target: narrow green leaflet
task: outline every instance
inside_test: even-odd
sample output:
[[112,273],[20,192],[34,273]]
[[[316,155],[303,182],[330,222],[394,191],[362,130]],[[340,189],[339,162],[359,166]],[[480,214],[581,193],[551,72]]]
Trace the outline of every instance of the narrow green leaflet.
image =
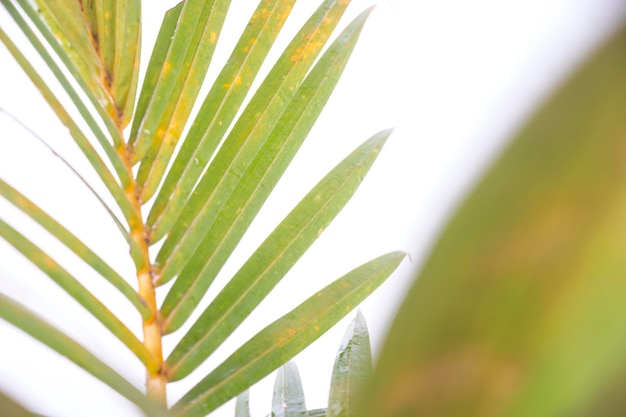
[[112,73],[114,65],[114,60],[116,48],[116,28],[115,30],[117,16],[115,3],[118,2],[115,0],[93,0],[93,6],[95,21],[95,26],[97,30],[96,34],[98,42],[100,58],[106,72],[105,77],[109,78],[106,82],[110,83]]
[[[152,401],[115,371],[76,342],[10,298],[0,293],[0,317],[71,361],[101,381],[145,411],[147,416],[166,417],[170,414]],[[1,414],[8,416],[14,416],[14,414]]]
[[265,328],[247,342],[200,382],[172,407],[172,411],[183,417],[197,417],[204,416],[249,387],[289,360],[318,338],[352,310],[390,276],[406,255],[401,252],[392,252],[368,262],[340,278],[315,294],[293,310]]
[[37,415],[29,411],[20,404],[5,394],[0,391],[0,415],[10,417],[37,417]]
[[[116,107],[103,83],[101,67],[99,63],[88,65],[79,57],[75,57],[75,51],[71,43],[58,41],[57,34],[51,26],[55,24],[54,20],[48,22],[39,12],[35,4],[28,0],[16,0],[21,7],[65,65],[72,75],[77,81],[100,115],[113,139],[114,146],[120,146],[123,141],[121,132],[118,127],[115,118],[117,113]],[[88,36],[78,42],[82,44],[86,40],[90,40]],[[7,6],[10,0],[2,0],[3,5]],[[88,55],[93,57],[93,52]]]
[[[367,12],[354,21],[329,49],[304,82],[292,104],[270,136],[253,162],[243,176],[247,180],[239,183],[213,225],[189,262],[181,272],[164,302],[161,311],[167,322],[164,328],[166,332],[175,330],[186,320],[236,246],[292,159],[307,135],[333,89],[349,56],[367,14]],[[370,144],[366,145],[352,156],[353,166],[343,165],[347,178],[353,178],[352,174],[364,176],[369,168],[370,158],[364,165],[362,157],[374,149],[372,157],[376,155],[390,131],[385,131],[375,136]],[[317,232],[328,224],[318,224]],[[326,181],[325,186],[335,187]],[[320,187],[314,192],[319,193]],[[345,195],[351,195],[352,190]]]
[[10,226],[0,219],[0,236],[4,239],[62,288],[97,319],[136,355],[139,360],[150,370],[158,369],[157,362],[133,333],[92,294],[55,261],[39,248]]
[[274,417],[300,417],[306,414],[306,409],[304,393],[298,369],[294,362],[289,361],[278,370],[275,381],[272,403],[272,411],[271,415]]
[[247,390],[237,396],[236,400],[235,411],[235,417],[250,417],[249,396],[249,391]]
[[86,263],[106,279],[124,295],[137,309],[145,320],[151,315],[147,307],[142,303],[136,291],[114,270],[104,261],[68,230],[51,217],[39,207],[0,178],[0,195],[17,207],[39,224],[71,250]]
[[131,181],[131,177],[123,161],[111,144],[108,137],[104,133],[96,121],[93,114],[89,111],[77,92],[55,61],[36,35],[17,10],[8,0],[0,0],[16,23],[23,32],[49,68],[70,98],[89,127],[91,132],[102,147],[112,164],[121,183],[123,188],[129,187]]
[[356,402],[358,398],[358,390],[361,390],[372,373],[372,358],[369,335],[366,322],[361,312],[357,310],[357,315],[346,332],[336,358],[331,382],[327,417],[357,417]]
[[[233,120],[259,70],[285,21],[295,0],[266,0],[261,2],[250,20],[230,57],[214,83],[192,125],[151,209],[147,222],[150,227],[154,227],[158,222],[166,206],[181,207],[187,199],[198,178],[206,167],[218,144]],[[156,234],[152,238],[152,244],[164,236]],[[162,232],[169,227],[166,225],[158,229]]]
[[43,21],[54,39],[48,38],[52,45],[58,44],[69,62],[89,90],[98,99],[96,106],[102,106],[116,127],[121,130],[128,122],[132,114],[139,67],[139,45],[141,29],[141,7],[140,0],[97,0],[86,2],[71,0],[46,1],[37,0],[37,15],[29,14],[35,23]]
[[101,78],[103,73],[100,61],[93,46],[90,27],[83,14],[80,2],[72,0],[59,0],[53,1],[37,0],[36,5],[38,14],[54,36],[56,41],[65,52],[82,77],[92,89],[93,92],[98,94],[98,98],[104,98],[103,92],[99,86],[101,86]]
[[162,69],[175,32],[177,23],[184,3],[180,2],[174,7],[168,10],[165,14],[158,33],[151,55],[136,106],[130,137],[130,143],[133,143],[133,138],[137,137],[141,122],[146,116],[154,91],[159,80],[160,73]]
[[35,85],[56,114],[69,130],[71,135],[117,203],[130,226],[134,226],[141,225],[141,221],[126,197],[123,191],[94,148],[63,106],[37,72],[16,46],[6,35],[4,31],[0,27],[0,41],[4,43],[7,48]]
[[157,256],[156,265],[161,266],[160,279],[161,283],[173,278],[182,268],[205,236],[219,212],[240,181],[243,174],[250,165],[274,128],[308,72],[315,59],[336,25],[346,6],[343,2],[332,2],[325,2],[305,25],[281,56],[240,117],[183,209]]
[[229,0],[189,0],[184,2],[170,45],[144,117],[134,132],[137,136],[131,136],[129,143],[134,143],[134,162],[141,161],[137,177],[138,184],[143,187],[141,197],[142,202],[148,201],[157,188],[183,130],[198,94],[213,54],[230,2]]
[[115,0],[114,4],[115,8],[115,36],[110,39],[115,45],[115,50],[112,67],[106,66],[107,74],[107,82],[115,102],[121,127],[125,127],[131,120],[138,80],[140,53],[139,49],[141,34],[141,0]]
[[396,316],[358,415],[364,417],[399,416],[476,417],[495,414],[500,417],[623,415],[624,407],[606,410],[617,391],[623,401],[626,342],[626,258],[625,254],[626,206],[625,180],[626,116],[626,23],[623,19],[621,28],[548,99],[521,130],[461,206],[439,238]]
[[174,380],[181,378],[193,370],[217,348],[269,293],[318,237],[321,230],[325,229],[349,200],[374,162],[390,132],[385,130],[367,141],[345,159],[312,189],[260,246],[217,296],[175,348],[167,361],[171,371],[170,377]]

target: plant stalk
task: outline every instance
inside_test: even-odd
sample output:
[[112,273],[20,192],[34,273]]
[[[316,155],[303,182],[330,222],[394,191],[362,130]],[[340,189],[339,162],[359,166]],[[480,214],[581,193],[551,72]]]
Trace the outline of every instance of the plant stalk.
[[155,289],[150,271],[138,272],[139,290],[140,295],[154,313],[151,318],[143,322],[144,344],[153,355],[160,365],[159,369],[155,372],[146,371],[146,392],[147,396],[153,399],[167,408],[166,389],[166,379],[164,373],[162,347],[162,336],[160,315],[156,307],[156,298]]
[[[146,395],[160,404],[167,408],[166,382],[167,384],[165,364],[163,360],[162,345],[162,320],[157,307],[154,274],[154,269],[149,256],[149,238],[143,221],[138,224],[130,224],[131,236],[139,250],[140,260],[137,264],[137,272],[139,295],[152,314],[143,323],[144,344],[159,365],[157,369],[146,369]],[[126,192],[127,197],[132,204],[137,214],[138,219],[142,220],[140,194],[134,181],[131,187]],[[130,158],[126,157],[128,168],[132,175],[130,165]],[[127,157],[127,149],[122,148]]]

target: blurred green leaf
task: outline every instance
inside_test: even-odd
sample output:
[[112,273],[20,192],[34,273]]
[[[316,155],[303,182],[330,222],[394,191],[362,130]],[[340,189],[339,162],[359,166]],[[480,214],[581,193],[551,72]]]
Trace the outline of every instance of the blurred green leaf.
[[306,411],[305,399],[300,377],[297,366],[294,362],[290,361],[278,369],[275,381],[272,403],[272,417],[301,417]]
[[312,296],[289,313],[272,323],[248,341],[187,393],[172,407],[172,411],[181,416],[188,417],[204,416],[266,376],[282,364],[289,360],[318,338],[367,297],[395,270],[406,255],[401,252],[392,252],[368,262],[343,276]]
[[377,157],[390,132],[383,131],[368,140],[346,158],[311,190],[260,246],[217,296],[175,348],[167,360],[172,380],[179,379],[193,370],[220,346],[226,339],[271,291],[319,236],[320,231],[327,227],[352,196]]
[[357,315],[348,328],[336,357],[331,382],[327,417],[354,417],[358,415],[356,411],[356,404],[358,392],[372,375],[372,358],[369,335],[366,322],[361,312],[357,310]]
[[20,404],[8,396],[1,392],[0,393],[0,415],[7,417],[37,417],[37,415],[29,411]]
[[626,31],[625,27],[566,83],[525,126],[457,212],[441,236],[403,304],[391,330],[359,415],[366,417],[394,416],[483,417],[569,416],[586,409],[603,397],[618,374],[624,373],[626,344],[626,255],[626,196],[624,189],[626,174]]

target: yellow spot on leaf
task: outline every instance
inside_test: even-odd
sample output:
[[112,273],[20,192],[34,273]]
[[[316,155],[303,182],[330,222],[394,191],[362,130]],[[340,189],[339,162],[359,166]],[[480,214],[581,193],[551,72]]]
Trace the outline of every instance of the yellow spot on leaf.
[[217,35],[216,32],[210,32],[209,37],[209,39],[211,43],[215,43],[217,39]]

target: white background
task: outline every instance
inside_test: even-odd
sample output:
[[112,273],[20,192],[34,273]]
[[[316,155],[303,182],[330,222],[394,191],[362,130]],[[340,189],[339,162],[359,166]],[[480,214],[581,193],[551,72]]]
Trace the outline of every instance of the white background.
[[[191,379],[197,381],[248,337],[334,279],[371,258],[399,248],[412,256],[361,308],[369,323],[375,355],[379,352],[387,326],[405,290],[451,211],[509,137],[545,96],[596,45],[613,30],[626,11],[624,0],[442,1],[381,0],[367,24],[343,78],[312,133],[231,260],[209,292],[210,298],[295,204],[327,171],[365,139],[384,128],[396,128],[376,163],[352,201],[254,315]],[[126,276],[134,276],[120,236],[100,206],[75,177],[31,135],[4,114],[0,112],[0,176],[48,210]],[[33,410],[49,416],[136,416],[125,400],[65,360],[4,323],[0,323],[0,389],[28,404]],[[0,239],[0,291],[19,300],[68,333],[101,358],[105,358],[136,386],[143,387],[143,373],[137,361],[94,320],[36,269]],[[102,194],[106,195],[66,132],[4,48],[0,46],[0,107],[16,116],[63,154]],[[0,216],[40,244],[92,290],[107,297],[107,305],[139,334],[141,322],[127,302],[99,280],[88,268],[72,262],[72,256],[0,198]],[[333,358],[352,315],[297,357],[309,408],[325,407]],[[217,64],[223,63],[257,2],[234,0],[215,59]],[[175,3],[153,2],[145,4],[145,63],[163,11]],[[253,417],[270,414],[272,376],[252,390]],[[284,28],[292,36],[319,2],[301,1]],[[342,22],[343,27],[372,1],[354,0]],[[193,385],[193,381],[172,384],[169,394],[172,403]],[[4,10],[0,9],[0,27],[12,34],[18,34]],[[231,403],[215,415],[234,415]],[[218,64],[209,72],[209,79],[217,73]],[[167,341],[166,352],[173,348],[173,342]],[[280,37],[280,46],[289,40]]]

